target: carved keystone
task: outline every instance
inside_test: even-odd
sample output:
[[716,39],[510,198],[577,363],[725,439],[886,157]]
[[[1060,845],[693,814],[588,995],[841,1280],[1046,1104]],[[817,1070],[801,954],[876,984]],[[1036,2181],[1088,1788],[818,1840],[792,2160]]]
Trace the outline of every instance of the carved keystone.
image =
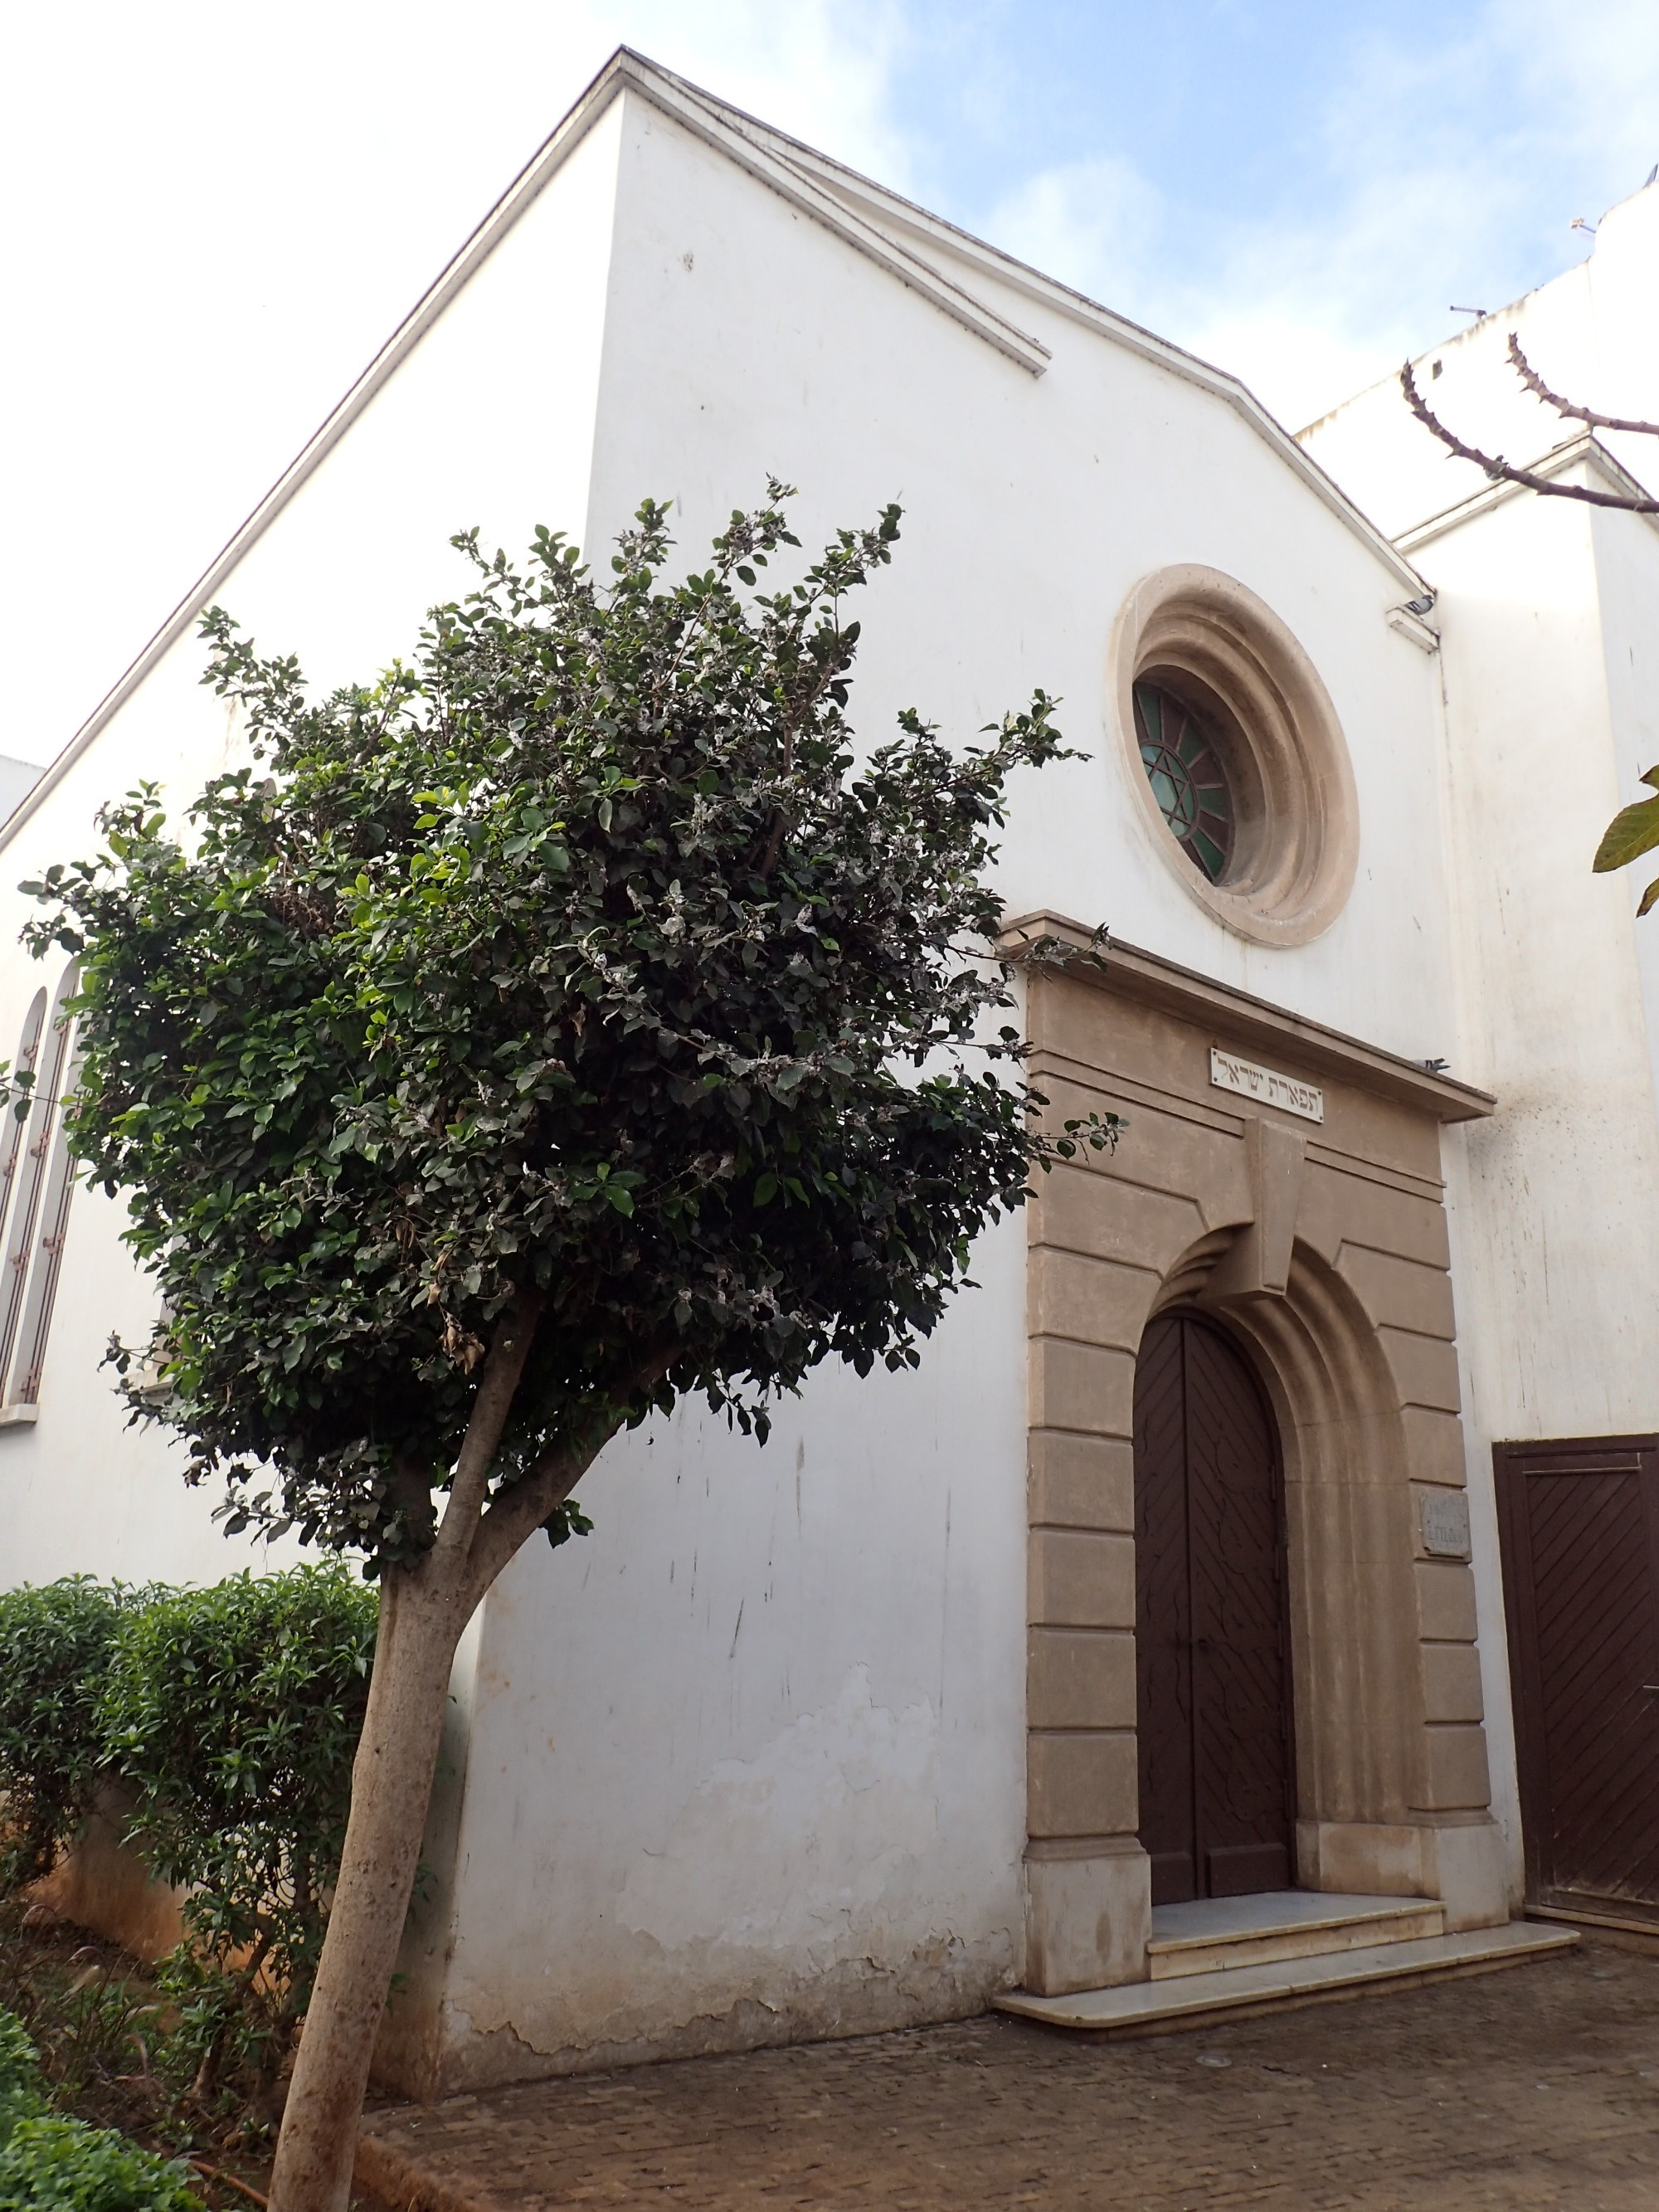
[[1305,1139],[1303,1133],[1278,1122],[1253,1118],[1245,1124],[1244,1140],[1255,1219],[1243,1225],[1212,1273],[1200,1304],[1244,1294],[1283,1294],[1286,1289],[1305,1162]]

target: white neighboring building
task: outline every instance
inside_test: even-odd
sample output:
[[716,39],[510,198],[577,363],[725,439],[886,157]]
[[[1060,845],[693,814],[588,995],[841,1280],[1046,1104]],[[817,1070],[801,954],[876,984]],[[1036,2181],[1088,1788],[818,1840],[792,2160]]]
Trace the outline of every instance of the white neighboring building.
[[[420,2089],[950,2015],[1017,1984],[1048,1995],[1146,1982],[1155,1903],[1319,1892],[1416,1900],[1391,1932],[1466,1944],[1533,1897],[1659,1912],[1641,1865],[1523,1867],[1492,1446],[1620,1437],[1504,1462],[1545,1716],[1528,1788],[1612,1717],[1550,1704],[1554,1582],[1659,1503],[1659,1396],[1644,1333],[1659,1303],[1652,998],[1628,884],[1586,872],[1599,829],[1659,748],[1641,657],[1659,651],[1659,549],[1646,521],[1455,485],[1386,388],[1292,441],[1232,380],[625,52],[613,61],[154,644],[1,831],[7,885],[86,849],[99,803],[148,775],[182,802],[234,749],[225,708],[201,689],[194,612],[214,599],[325,687],[385,663],[459,580],[452,530],[514,546],[542,521],[599,550],[645,494],[671,498],[690,554],[774,471],[796,483],[802,542],[903,499],[903,544],[867,599],[855,718],[872,738],[908,704],[966,735],[1042,684],[1085,752],[1022,788],[1001,860],[1011,926],[1115,935],[1103,972],[1030,975],[1024,1008],[1049,1091],[1128,1115],[1114,1159],[1054,1173],[1027,1214],[983,1238],[975,1274],[914,1376],[820,1373],[759,1451],[690,1409],[611,1448],[582,1492],[596,1534],[516,1560],[469,1632],[428,1855],[440,1878],[414,1936],[387,2069]],[[234,1564],[163,1442],[129,1433],[97,1362],[109,1334],[143,1329],[150,1296],[118,1247],[118,1210],[64,1184],[51,1130],[31,1127],[11,1175],[0,1300],[0,1465],[8,1576],[213,1577]],[[1620,210],[1589,266],[1528,301],[1546,374],[1583,389],[1588,356],[1546,357],[1542,331],[1595,325],[1614,389],[1656,298],[1659,192]],[[1601,1613],[1605,1697],[1647,1664],[1652,1577]],[[0,1037],[25,1031],[45,975],[17,953],[0,966]],[[1481,404],[1479,330],[1431,392]],[[1582,442],[1551,466],[1613,469]],[[1523,1508],[1549,1493],[1553,1551]],[[0,944],[27,909],[0,891]]]

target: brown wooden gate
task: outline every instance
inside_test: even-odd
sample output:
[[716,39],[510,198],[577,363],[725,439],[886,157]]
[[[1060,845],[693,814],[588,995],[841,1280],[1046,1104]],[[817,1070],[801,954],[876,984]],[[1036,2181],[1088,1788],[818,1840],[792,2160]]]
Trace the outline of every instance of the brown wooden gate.
[[1174,1312],[1149,1323],[1138,1357],[1134,1407],[1140,1840],[1151,1856],[1153,1904],[1287,1887],[1292,1883],[1292,1801],[1280,1461],[1273,1418],[1254,1376],[1231,1340],[1201,1317]]
[[1659,1437],[1571,1440],[1494,1446],[1529,1904],[1565,1911],[1605,1910],[1620,1917],[1659,1920]]

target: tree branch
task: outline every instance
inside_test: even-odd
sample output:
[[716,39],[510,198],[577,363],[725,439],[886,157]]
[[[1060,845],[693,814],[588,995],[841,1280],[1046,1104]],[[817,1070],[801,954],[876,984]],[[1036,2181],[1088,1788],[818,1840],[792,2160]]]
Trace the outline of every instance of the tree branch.
[[1605,416],[1565,399],[1551,391],[1532,368],[1519,344],[1516,334],[1510,332],[1508,349],[1510,358],[1522,382],[1534,395],[1565,417],[1578,420],[1591,428],[1659,437],[1659,424],[1644,420]]
[[[519,1549],[569,1496],[595,1459],[622,1425],[619,1410],[609,1422],[575,1441],[562,1440],[549,1447],[524,1476],[495,1496],[480,1518],[467,1559],[466,1603],[469,1610],[476,1606]],[[652,1392],[678,1357],[678,1346],[661,1351],[642,1363],[633,1381],[637,1392]]]
[[468,1613],[481,1601],[500,1573],[524,1544],[570,1494],[600,1450],[616,1431],[617,1424],[599,1436],[587,1447],[562,1445],[549,1449],[526,1475],[498,1495],[488,1506],[478,1522],[466,1564],[465,1607]]
[[1567,498],[1607,508],[1626,512],[1659,514],[1659,499],[1604,492],[1588,487],[1562,483],[1508,463],[1500,456],[1492,456],[1461,440],[1434,415],[1419,392],[1409,361],[1401,370],[1401,387],[1414,416],[1443,445],[1456,456],[1473,462],[1494,481],[1507,481],[1528,488],[1544,495]]
[[539,1291],[522,1290],[498,1326],[489,1352],[435,1544],[439,1552],[468,1553],[477,1528],[492,1465],[546,1300]]

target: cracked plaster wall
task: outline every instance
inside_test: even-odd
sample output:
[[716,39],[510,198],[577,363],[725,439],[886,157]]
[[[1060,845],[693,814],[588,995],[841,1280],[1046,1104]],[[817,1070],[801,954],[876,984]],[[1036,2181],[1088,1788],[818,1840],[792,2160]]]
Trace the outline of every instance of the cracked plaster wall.
[[611,1446],[581,1490],[596,1532],[580,1544],[521,1554],[487,1604],[477,1639],[436,2082],[449,2087],[649,2057],[875,2028],[972,2010],[1018,1972],[1024,1835],[1024,1445],[1023,1226],[1016,1219],[981,1240],[975,1271],[982,1287],[952,1310],[916,1376],[818,1374],[762,1449],[691,1406]]

